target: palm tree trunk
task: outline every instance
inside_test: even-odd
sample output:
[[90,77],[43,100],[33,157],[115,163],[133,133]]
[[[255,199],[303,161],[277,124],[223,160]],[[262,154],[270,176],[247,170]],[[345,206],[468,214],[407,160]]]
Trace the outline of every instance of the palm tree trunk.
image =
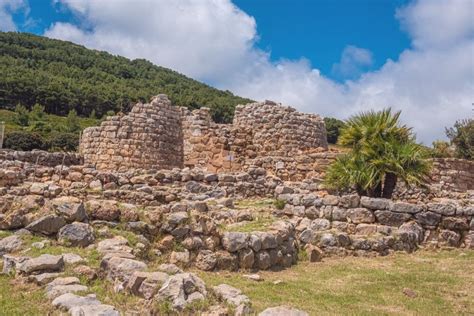
[[386,173],[384,181],[384,183],[382,195],[383,198],[387,198],[387,199],[391,198],[394,190],[396,186],[397,180],[397,175],[393,173]]
[[368,196],[371,197],[381,197],[382,193],[382,184],[380,181],[376,186],[368,190]]

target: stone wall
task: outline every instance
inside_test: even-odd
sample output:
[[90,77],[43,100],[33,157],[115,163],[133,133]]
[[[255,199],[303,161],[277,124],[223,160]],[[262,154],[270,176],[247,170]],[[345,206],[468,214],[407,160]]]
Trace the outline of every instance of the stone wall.
[[[109,117],[100,127],[89,128],[84,131],[81,141],[80,149],[86,163],[91,163],[101,170],[110,170],[135,168],[148,169],[169,169],[182,166],[203,168],[212,172],[241,170],[245,165],[249,168],[249,159],[268,158],[276,162],[279,156],[286,160],[296,159],[289,165],[294,165],[294,170],[287,175],[280,173],[290,179],[297,173],[303,178],[311,166],[302,167],[300,160],[308,160],[307,151],[326,151],[328,147],[324,122],[318,115],[298,113],[295,109],[283,106],[270,101],[237,106],[233,124],[217,124],[212,121],[209,109],[203,108],[193,111],[183,108],[173,107],[165,95],[161,95],[152,99],[151,104],[137,104],[129,115]],[[271,170],[278,167],[268,166]],[[298,168],[304,172],[295,172]]]
[[77,153],[69,152],[54,152],[52,153],[44,151],[39,150],[27,151],[18,151],[6,149],[0,149],[0,161],[19,161],[46,166],[56,166],[62,164],[66,166],[75,165],[79,165],[83,163],[82,156]]
[[459,191],[474,190],[474,161],[450,158],[438,158],[433,160],[433,167],[432,177],[431,177],[433,185],[441,190],[452,191]]
[[421,203],[410,203],[378,198],[359,197],[358,195],[345,195],[341,196],[329,195],[322,197],[309,193],[294,190],[290,187],[279,186],[275,191],[275,196],[280,199],[286,201],[285,207],[279,211],[279,217],[288,218],[296,225],[297,238],[303,249],[306,245],[319,247],[326,255],[362,255],[379,254],[384,255],[394,250],[413,251],[420,246],[427,247],[462,247],[474,249],[474,206],[471,199],[436,199]]
[[221,171],[236,171],[256,167],[262,167],[284,179],[303,179],[312,171],[320,170],[335,156],[322,154],[327,151],[328,147],[324,122],[318,115],[299,113],[293,108],[280,105],[270,101],[236,106],[233,124],[217,124],[212,121],[209,110],[204,108],[190,112],[186,110],[183,121],[184,141],[184,160],[186,166],[204,168],[212,172]]
[[181,125],[181,111],[179,107],[174,107],[165,95],[157,95],[150,103],[144,104],[140,103],[136,104],[128,115],[108,117],[99,127],[92,127],[84,130],[80,144],[80,152],[84,157],[85,162],[95,164],[98,169],[107,170],[127,169],[132,168],[155,169],[166,168],[183,167],[183,137]]

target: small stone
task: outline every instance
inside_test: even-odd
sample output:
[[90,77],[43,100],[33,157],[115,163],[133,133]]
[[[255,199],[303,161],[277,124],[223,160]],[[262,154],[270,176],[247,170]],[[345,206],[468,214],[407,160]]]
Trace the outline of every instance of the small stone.
[[257,315],[262,316],[308,316],[309,314],[305,312],[304,311],[289,307],[281,306],[277,306],[279,307],[274,307],[265,309],[264,311]]
[[415,298],[417,297],[417,293],[411,289],[409,288],[404,288],[403,290],[403,294],[404,294],[409,297],[411,298]]
[[263,281],[264,279],[258,274],[244,274],[243,277],[253,281]]
[[89,224],[77,222],[66,225],[59,230],[58,237],[58,241],[64,244],[75,247],[85,247],[94,242],[94,236],[92,227]]
[[62,256],[56,256],[47,254],[43,254],[38,257],[26,260],[19,265],[18,270],[23,273],[28,274],[39,271],[47,271],[54,272],[62,270],[64,266],[64,261]]

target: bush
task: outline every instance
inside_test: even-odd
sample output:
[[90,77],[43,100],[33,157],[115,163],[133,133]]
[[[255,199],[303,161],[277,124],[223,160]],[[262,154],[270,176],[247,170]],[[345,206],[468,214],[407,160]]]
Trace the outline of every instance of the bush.
[[379,112],[370,111],[351,117],[346,123],[338,140],[338,144],[352,148],[351,152],[339,157],[328,169],[325,176],[325,184],[327,188],[340,190],[355,189],[361,195],[376,197],[391,198],[398,180],[402,180],[409,185],[423,185],[427,179],[432,165],[426,160],[427,150],[422,146],[416,143],[412,130],[408,127],[399,123],[400,112],[392,113],[390,108]]
[[50,140],[50,145],[49,143],[50,150],[55,151],[76,151],[79,145],[79,137],[77,134],[69,133],[60,133],[62,134],[57,134],[53,136]]
[[14,119],[15,123],[16,123],[21,126],[28,126],[29,122],[29,113],[28,109],[24,106],[20,104],[19,104],[15,107],[15,111],[16,115]]
[[432,142],[433,147],[431,150],[431,156],[435,158],[447,158],[455,156],[453,150],[448,142],[440,140],[439,140]]
[[36,133],[20,132],[13,132],[6,135],[4,143],[5,148],[9,148],[15,150],[29,151],[35,149],[45,149],[45,143],[43,139],[40,135]]
[[336,144],[340,133],[340,131],[344,126],[344,122],[335,118],[326,117],[324,120],[326,126],[327,134],[327,139],[328,143],[332,144]]
[[274,205],[278,210],[282,210],[285,207],[286,203],[286,201],[281,199],[277,199],[274,201]]
[[474,159],[474,119],[466,119],[464,120],[456,121],[453,127],[446,129],[446,133],[451,142],[455,147],[455,152],[457,157],[470,160]]

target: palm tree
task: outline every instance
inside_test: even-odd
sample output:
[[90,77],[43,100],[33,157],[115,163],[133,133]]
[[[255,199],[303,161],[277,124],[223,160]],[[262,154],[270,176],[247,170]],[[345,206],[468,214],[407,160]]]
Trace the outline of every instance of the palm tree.
[[429,174],[431,165],[427,159],[428,154],[424,147],[416,143],[411,129],[404,125],[399,124],[400,112],[392,113],[390,108],[379,112],[371,111],[362,113],[348,119],[339,137],[338,144],[352,148],[352,151],[340,157],[331,165],[326,174],[325,183],[328,188],[339,189],[347,189],[354,188],[361,195],[389,198],[391,197],[399,179],[410,185],[422,185]]

